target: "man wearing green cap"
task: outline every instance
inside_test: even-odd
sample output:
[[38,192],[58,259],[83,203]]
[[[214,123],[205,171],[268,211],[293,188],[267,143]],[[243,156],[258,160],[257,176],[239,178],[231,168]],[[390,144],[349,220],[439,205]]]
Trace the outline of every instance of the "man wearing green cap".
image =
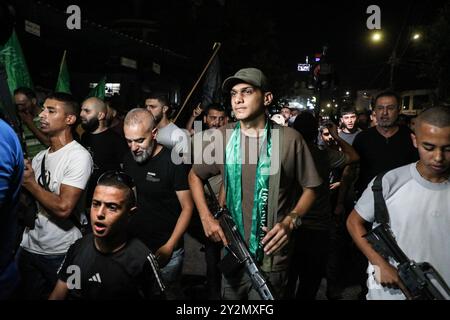
[[[222,89],[231,96],[232,109],[238,122],[229,124],[219,129],[209,145],[202,153],[196,152],[192,169],[189,175],[190,187],[201,218],[205,234],[214,241],[227,243],[223,230],[206,205],[202,180],[221,173],[224,183],[226,205],[239,231],[247,243],[250,251],[270,282],[275,298],[281,298],[286,284],[286,272],[289,261],[290,249],[289,241],[292,230],[300,225],[302,216],[307,212],[315,199],[314,188],[320,185],[322,181],[317,173],[310,153],[301,135],[293,129],[279,126],[268,119],[266,110],[273,100],[266,77],[259,69],[248,68],[239,70],[234,76],[225,79]],[[241,269],[222,280],[222,299],[248,299],[255,300],[260,298],[245,271]],[[213,149],[210,159],[207,153]]]

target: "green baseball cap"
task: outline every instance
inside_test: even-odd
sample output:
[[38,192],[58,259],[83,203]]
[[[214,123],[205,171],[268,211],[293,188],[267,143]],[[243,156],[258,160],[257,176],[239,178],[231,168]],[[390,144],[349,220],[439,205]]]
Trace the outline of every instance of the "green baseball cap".
[[223,82],[222,89],[225,93],[226,92],[230,91],[233,86],[239,83],[247,83],[259,88],[264,91],[268,91],[268,81],[266,77],[261,70],[254,68],[245,68],[236,72],[234,76],[229,77]]

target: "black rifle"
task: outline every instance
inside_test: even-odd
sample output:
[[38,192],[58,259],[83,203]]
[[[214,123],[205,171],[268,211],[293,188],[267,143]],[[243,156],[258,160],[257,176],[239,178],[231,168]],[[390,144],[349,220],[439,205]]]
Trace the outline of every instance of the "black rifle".
[[443,279],[433,266],[427,262],[417,263],[409,259],[400,248],[395,240],[391,230],[386,224],[381,224],[364,236],[377,252],[387,260],[392,259],[399,265],[397,266],[399,277],[404,286],[402,290],[409,300],[450,300],[450,289]]
[[227,208],[221,208],[217,199],[208,181],[206,184],[214,204],[215,209],[214,218],[218,220],[228,242],[227,248],[230,254],[227,254],[220,264],[220,268],[225,275],[232,273],[238,268],[236,267],[244,266],[246,271],[250,278],[253,286],[258,292],[262,300],[274,300],[272,292],[266,279],[251,254],[244,240],[232,218]]
[[163,282],[160,270],[159,265],[156,258],[153,253],[148,253],[150,254],[146,257],[149,262],[153,272],[158,285],[162,294],[164,295],[165,291],[165,286]]
[[402,284],[400,288],[408,299],[413,300],[450,300],[450,289],[436,270],[428,262],[417,263],[409,259],[397,244],[389,224],[389,216],[387,207],[382,192],[382,179],[385,173],[381,173],[376,178],[373,183],[372,189],[374,197],[374,202],[375,222],[380,224],[364,236],[377,252],[388,261],[392,259],[397,263],[398,274]]

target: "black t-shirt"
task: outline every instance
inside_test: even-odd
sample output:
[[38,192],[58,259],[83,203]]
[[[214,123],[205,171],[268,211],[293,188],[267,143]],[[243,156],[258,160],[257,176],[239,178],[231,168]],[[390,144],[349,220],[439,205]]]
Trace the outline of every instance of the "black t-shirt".
[[414,162],[419,159],[418,151],[414,146],[412,142],[411,135],[412,131],[408,127],[400,126],[398,132],[389,138],[386,138],[379,133],[375,126],[358,134],[355,139],[353,145],[360,157],[360,174],[356,186],[359,197],[372,179],[380,173],[394,169]]
[[[75,242],[69,249],[58,273],[58,278],[67,283],[69,287],[69,292],[68,299],[98,300],[109,299],[147,299],[152,297],[152,290],[155,285],[155,277],[152,269],[147,257],[151,251],[138,239],[132,239],[128,241],[124,248],[116,252],[107,254],[102,253],[95,248],[93,235],[89,234]],[[77,270],[79,270],[81,276],[80,287],[70,288],[76,285],[75,277]]]
[[88,184],[86,194],[86,207],[90,207],[93,193],[98,179],[103,172],[110,170],[121,170],[120,165],[123,161],[125,153],[128,152],[128,147],[126,142],[123,137],[122,137],[115,132],[109,129],[105,131],[97,134],[84,133],[81,140],[81,144],[90,152],[94,163],[94,169]]
[[[163,147],[161,151],[142,165],[135,162],[130,152],[125,156],[124,163],[124,171],[133,178],[137,188],[137,193],[138,211],[132,216],[128,229],[131,234],[144,242],[154,252],[167,242],[171,235],[177,222],[182,209],[175,191],[189,190],[187,175],[186,166],[182,164],[177,165],[172,162],[171,157],[171,150]],[[182,242],[177,245],[182,247]]]

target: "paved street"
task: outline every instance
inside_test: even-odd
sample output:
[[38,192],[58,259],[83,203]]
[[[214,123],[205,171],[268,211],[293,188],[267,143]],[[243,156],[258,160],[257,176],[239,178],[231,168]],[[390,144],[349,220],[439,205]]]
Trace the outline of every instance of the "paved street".
[[[204,258],[204,254],[201,250],[202,246],[197,240],[188,235],[185,235],[185,246],[186,252],[183,270],[182,286],[186,297],[191,300],[207,300],[208,298],[206,292],[205,285],[206,277],[205,279],[206,269]],[[360,285],[354,285],[346,288],[343,293],[343,300],[356,300],[360,289]],[[326,281],[324,278],[323,280],[317,296],[317,300],[327,300],[325,293],[326,289]]]

